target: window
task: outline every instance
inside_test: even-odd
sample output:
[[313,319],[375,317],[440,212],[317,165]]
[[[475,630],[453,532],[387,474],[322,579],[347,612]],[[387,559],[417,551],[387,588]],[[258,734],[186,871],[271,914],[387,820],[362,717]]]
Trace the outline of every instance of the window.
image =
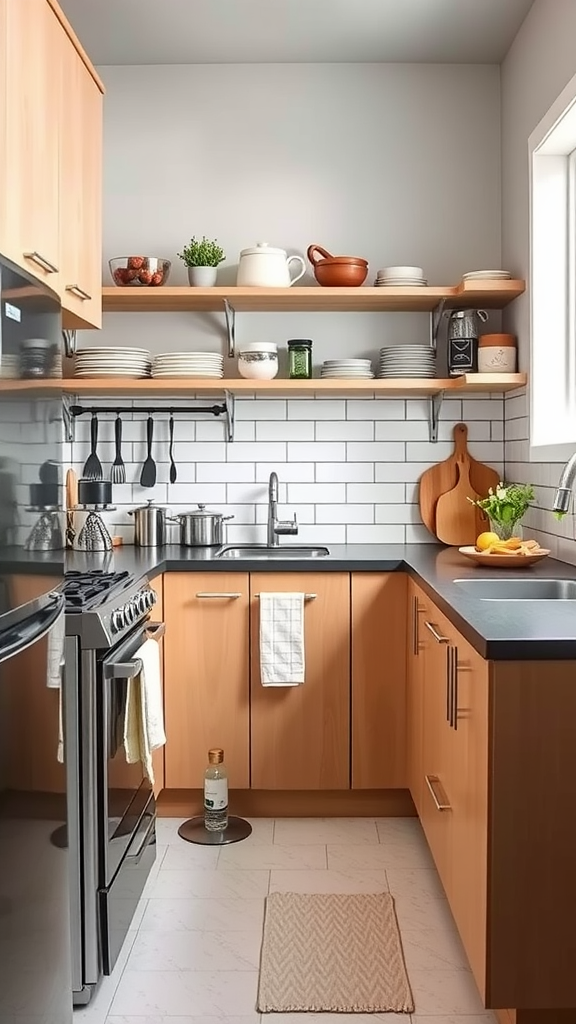
[[532,134],[529,141],[530,170],[531,316],[531,373],[530,458],[536,461],[563,460],[576,450],[576,75]]

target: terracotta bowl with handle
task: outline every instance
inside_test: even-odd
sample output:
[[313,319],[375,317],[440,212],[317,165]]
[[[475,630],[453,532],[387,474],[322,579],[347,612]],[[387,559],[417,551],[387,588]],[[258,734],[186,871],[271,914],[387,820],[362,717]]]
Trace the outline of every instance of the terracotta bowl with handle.
[[315,278],[321,286],[344,287],[351,287],[363,285],[368,273],[368,262],[362,258],[347,256],[334,256],[322,247],[318,245],[310,245],[307,251],[308,258],[314,269]]

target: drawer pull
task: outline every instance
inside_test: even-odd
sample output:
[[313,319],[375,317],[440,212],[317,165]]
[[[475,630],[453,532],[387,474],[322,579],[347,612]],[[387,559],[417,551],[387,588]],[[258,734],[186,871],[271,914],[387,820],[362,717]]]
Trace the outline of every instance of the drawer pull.
[[65,290],[72,293],[78,297],[83,300],[91,300],[92,296],[78,285],[74,284],[75,285],[66,285]]
[[24,257],[32,261],[38,265],[43,269],[50,273],[59,273],[59,268],[35,250],[30,252],[24,252]]
[[450,642],[449,638],[444,636],[438,632],[433,624],[428,621],[425,621],[424,624],[429,631],[430,631],[434,638],[438,643],[448,643]]
[[418,632],[418,597],[414,596],[412,600],[412,629],[413,651],[413,655],[418,655],[419,651]]
[[[317,599],[317,594],[313,593],[305,593],[304,596],[304,600],[307,601],[312,601],[316,599]],[[261,598],[259,593],[254,595],[257,599]]]
[[452,671],[452,649],[449,645],[446,651],[447,655],[446,678],[446,719],[450,726],[452,725],[452,682],[453,678]]
[[425,775],[425,780],[435,805],[437,810],[441,812],[451,810],[451,806],[450,805],[446,800],[445,794],[442,793],[442,799],[439,799],[436,793],[435,786],[438,786],[441,791],[441,786],[439,778],[436,776]]
[[243,595],[239,592],[198,592],[195,596],[199,599],[229,599],[233,600],[238,599]]
[[458,650],[455,646],[453,649],[452,666],[452,726],[457,732],[458,724]]

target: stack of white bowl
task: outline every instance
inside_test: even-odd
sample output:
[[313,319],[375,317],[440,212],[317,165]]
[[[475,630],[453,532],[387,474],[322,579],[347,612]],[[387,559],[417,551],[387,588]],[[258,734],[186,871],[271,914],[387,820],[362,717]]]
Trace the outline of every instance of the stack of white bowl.
[[148,350],[116,347],[110,348],[99,347],[99,348],[78,349],[74,357],[74,376],[81,378],[117,377],[128,378],[144,378],[150,376],[151,360],[151,355]]
[[379,270],[374,283],[375,287],[426,286],[428,282],[424,277],[423,268],[411,266],[393,266]]
[[321,378],[340,379],[369,379],[374,378],[370,359],[351,358],[349,359],[337,359],[324,361],[321,368]]
[[217,353],[209,352],[173,352],[155,356],[152,365],[152,378],[202,378],[219,379],[224,376],[224,363],[223,356]]
[[492,280],[496,281],[503,280],[510,280],[512,276],[510,272],[499,270],[481,270],[477,271],[469,272],[463,275],[463,281],[488,280]]
[[434,378],[436,374],[436,356],[434,351],[430,346],[418,345],[398,345],[380,348],[380,360],[378,378]]

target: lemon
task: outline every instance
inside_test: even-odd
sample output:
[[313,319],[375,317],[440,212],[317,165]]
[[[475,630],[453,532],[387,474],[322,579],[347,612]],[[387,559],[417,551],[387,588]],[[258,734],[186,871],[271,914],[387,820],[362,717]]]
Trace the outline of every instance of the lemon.
[[477,550],[482,551],[486,550],[491,546],[498,543],[501,539],[493,532],[484,532],[478,536],[476,543]]

